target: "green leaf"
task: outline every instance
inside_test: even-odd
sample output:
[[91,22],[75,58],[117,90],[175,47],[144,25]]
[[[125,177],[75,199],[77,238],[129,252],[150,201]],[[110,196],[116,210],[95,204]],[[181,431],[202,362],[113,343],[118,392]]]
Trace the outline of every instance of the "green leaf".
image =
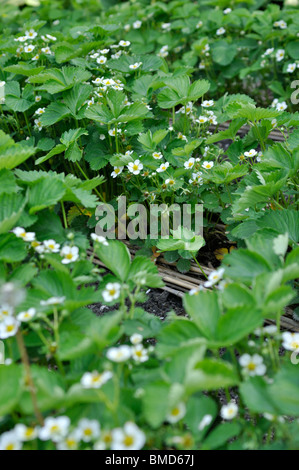
[[256,221],[256,224],[261,228],[267,228],[272,229],[281,234],[288,233],[290,239],[295,243],[299,243],[299,216],[298,212],[290,209],[283,209],[283,210],[267,212],[264,216]]
[[30,209],[29,212],[31,214],[56,204],[65,194],[66,191],[63,183],[60,179],[53,177],[49,178],[44,178],[38,181],[30,188],[29,197],[29,201],[28,201]]
[[165,419],[169,404],[169,399],[170,385],[166,383],[162,382],[155,382],[144,387],[144,394],[142,398],[144,418],[150,426],[156,429],[162,424]]
[[22,195],[18,194],[0,194],[0,235],[9,231],[15,226],[21,215],[26,203],[26,199]]
[[232,279],[239,282],[250,283],[254,280],[255,277],[263,273],[271,272],[271,267],[267,261],[259,254],[255,252],[248,250],[242,249],[234,250],[229,256],[225,257],[224,262],[226,266],[225,271],[227,276]]
[[197,353],[201,351],[203,356],[205,352],[207,342],[201,335],[201,333],[197,326],[190,320],[183,318],[179,318],[164,326],[158,336],[158,343],[156,349],[159,358],[167,358],[187,349],[189,351],[196,351]]
[[100,259],[105,265],[117,278],[123,282],[127,280],[129,274],[131,262],[130,253],[126,245],[121,242],[114,240],[109,240],[108,246],[104,246],[101,244],[96,244],[95,249],[96,253]]
[[[193,434],[196,435],[196,439],[200,440],[203,435],[207,433],[217,415],[217,406],[214,400],[209,397],[205,396],[194,396],[189,399],[187,405],[187,412],[184,421]],[[201,432],[198,427],[205,415],[209,415],[213,418],[210,425],[206,426]]]
[[60,154],[65,151],[66,147],[62,144],[58,144],[48,153],[44,156],[39,158],[35,161],[35,164],[38,165],[48,160],[52,157],[56,155]]
[[12,169],[16,167],[25,161],[37,151],[34,148],[20,143],[16,143],[7,135],[0,129],[0,170],[4,169]]
[[26,62],[19,61],[18,64],[11,65],[4,68],[5,71],[11,73],[18,75],[24,75],[28,77],[31,76],[39,74],[43,71],[45,67],[43,66],[35,67],[37,66],[29,64]]
[[238,436],[242,429],[239,423],[222,423],[215,428],[209,435],[205,440],[202,445],[203,450],[212,450],[221,447],[227,443],[232,439],[237,436]]
[[287,44],[286,50],[291,58],[297,60],[299,59],[299,42],[298,40],[296,41],[292,41]]
[[46,111],[42,114],[40,119],[43,126],[50,126],[60,121],[70,115],[70,110],[67,106],[60,102],[54,102],[54,101],[50,103],[50,105],[44,110]]
[[22,261],[26,257],[27,253],[26,246],[25,242],[21,239],[17,238],[14,234],[10,233],[0,235],[0,259],[8,263],[13,263]]
[[218,297],[217,293],[213,292],[199,292],[195,295],[185,295],[183,300],[184,306],[187,312],[190,316],[204,337],[208,339],[214,339],[216,334],[217,327],[220,316],[220,310],[218,301]]
[[1,365],[0,368],[0,381],[1,385],[0,390],[0,416],[4,416],[13,411],[18,403],[20,395],[22,391],[23,385],[23,367],[16,365],[5,366]]
[[237,54],[237,45],[229,42],[225,40],[220,40],[215,42],[211,50],[212,54],[212,57],[215,62],[223,66],[226,66],[232,63]]
[[232,365],[223,361],[212,359],[205,359],[198,362],[191,367],[187,369],[185,383],[187,393],[192,394],[198,391],[207,391],[216,390],[220,388],[236,386],[239,382],[238,376]]
[[164,286],[164,284],[160,276],[157,268],[155,264],[148,258],[141,256],[136,256],[132,262],[127,280],[132,280],[136,284],[140,284],[148,287],[155,288],[160,288]]
[[45,90],[51,94],[55,94],[69,89],[76,85],[77,83],[87,81],[91,76],[90,72],[81,68],[77,67],[64,67],[61,69],[53,68],[43,72],[35,76],[30,78],[30,83],[39,83],[43,84],[38,88]]
[[[46,411],[52,409],[57,409],[63,405],[65,394],[65,385],[61,376],[55,371],[51,371],[46,368],[39,367],[34,364],[31,368],[32,377],[36,390],[38,408],[42,411]],[[34,412],[30,391],[26,390],[21,397],[19,403],[22,412],[27,415],[32,415]]]

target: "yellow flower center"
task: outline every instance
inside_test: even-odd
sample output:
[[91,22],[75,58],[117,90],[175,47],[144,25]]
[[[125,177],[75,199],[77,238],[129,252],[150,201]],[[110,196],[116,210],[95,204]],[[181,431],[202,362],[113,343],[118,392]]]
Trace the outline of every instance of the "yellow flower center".
[[55,425],[53,425],[50,430],[52,432],[50,433],[54,433],[58,431],[59,431],[59,426]]
[[103,436],[103,441],[108,445],[112,442],[112,438],[110,434],[108,433]]
[[130,447],[134,442],[134,438],[132,436],[128,435],[126,435],[123,442],[126,447]]
[[174,416],[178,416],[180,412],[179,408],[177,407],[175,408],[171,411],[171,415]]
[[70,260],[73,259],[73,254],[70,253],[66,255],[66,259]]
[[136,356],[141,357],[142,357],[142,350],[139,350],[135,352]]
[[92,434],[92,429],[88,428],[87,427],[84,431],[84,435],[87,436],[91,436]]
[[25,436],[28,438],[29,438],[33,435],[34,431],[34,428],[27,428],[25,432]]
[[15,447],[13,443],[9,444],[5,447],[5,450],[9,450],[13,451]]
[[13,331],[14,331],[14,325],[7,325],[6,327],[6,331],[9,333]]
[[66,443],[69,448],[71,448],[75,447],[76,443],[76,441],[72,439],[68,439],[67,438]]
[[249,371],[255,371],[256,369],[256,365],[253,363],[249,363],[248,366],[247,365]]
[[138,165],[133,165],[134,172],[135,171],[139,170],[138,169]]

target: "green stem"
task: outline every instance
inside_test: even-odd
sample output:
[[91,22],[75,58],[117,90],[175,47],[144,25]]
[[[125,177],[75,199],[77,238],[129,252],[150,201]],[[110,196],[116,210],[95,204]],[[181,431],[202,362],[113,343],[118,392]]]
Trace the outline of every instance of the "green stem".
[[61,201],[61,205],[63,217],[65,229],[69,228],[68,227],[66,214],[64,205],[63,201]]

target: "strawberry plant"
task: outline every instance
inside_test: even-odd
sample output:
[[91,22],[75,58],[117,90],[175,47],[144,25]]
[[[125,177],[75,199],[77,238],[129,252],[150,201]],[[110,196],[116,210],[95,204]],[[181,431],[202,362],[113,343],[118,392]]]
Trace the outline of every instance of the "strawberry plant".
[[[298,60],[299,9],[296,0],[285,1],[283,7],[264,0],[239,2],[217,1],[68,1],[3,2],[0,39],[0,450],[295,450],[299,449],[299,383],[298,376],[299,328],[298,295],[299,258],[298,173],[299,165]],[[150,292],[170,288],[165,265],[178,274],[184,316],[162,306],[156,316],[146,310]],[[197,288],[190,288],[190,279],[197,282]]]

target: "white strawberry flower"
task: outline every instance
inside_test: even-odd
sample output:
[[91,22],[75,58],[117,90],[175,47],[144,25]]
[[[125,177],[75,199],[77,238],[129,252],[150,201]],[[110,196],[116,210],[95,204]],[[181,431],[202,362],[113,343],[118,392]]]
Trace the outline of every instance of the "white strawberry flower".
[[237,416],[238,412],[238,407],[234,402],[230,402],[229,404],[222,406],[220,413],[221,417],[226,420],[231,420],[235,418]]
[[224,15],[226,15],[232,12],[232,9],[230,8],[228,8],[223,11]]
[[198,120],[197,118],[196,121],[197,123],[202,124],[206,123],[208,119],[207,117],[203,116],[199,116]]
[[4,304],[0,306],[0,322],[4,321],[7,318],[13,316],[14,310],[13,312],[13,308],[9,305],[7,304]]
[[99,53],[105,55],[109,53],[110,49],[108,48],[104,48],[106,49],[99,50]]
[[203,26],[203,22],[201,21],[199,21],[196,25],[196,29],[198,29],[202,27]]
[[166,421],[172,424],[176,423],[182,419],[185,416],[186,412],[186,406],[184,402],[180,402],[170,410],[166,417]]
[[282,347],[283,345],[284,349],[291,351],[295,351],[299,350],[299,333],[296,333],[284,332],[282,335],[283,342]]
[[132,352],[131,347],[126,345],[122,345],[118,347],[113,347],[107,350],[106,357],[113,362],[118,362],[116,363],[124,362],[131,358]]
[[46,37],[50,40],[54,41],[54,42],[58,39],[56,37],[49,34],[46,34]]
[[102,78],[97,77],[95,80],[92,80],[92,84],[93,83],[97,85],[102,84]]
[[276,106],[276,109],[279,111],[283,111],[287,109],[287,105],[285,101],[280,103],[279,102]]
[[41,101],[42,97],[40,95],[36,95],[35,98],[35,102],[37,102]]
[[101,373],[97,372],[98,371],[94,371],[92,372],[87,372],[82,376],[81,380],[81,384],[83,388],[88,389],[98,389],[112,378],[113,374],[109,371],[105,371]]
[[164,162],[166,163],[162,163],[158,169],[156,171],[159,173],[161,173],[167,170],[169,166],[169,162]]
[[146,441],[146,437],[143,431],[139,429],[139,428],[135,423],[131,422],[126,422],[123,428],[117,428],[111,431],[111,435],[112,437],[111,450],[139,450],[143,448]]
[[21,227],[17,227],[12,230],[12,231],[18,238],[22,238],[25,241],[29,242],[33,242],[35,239],[35,233],[33,232],[25,232],[27,231],[23,228]]
[[81,439],[81,435],[79,431],[75,430],[69,434],[64,438],[60,441],[56,443],[56,446],[57,450],[63,451],[72,450],[77,450],[78,447]]
[[35,127],[39,130],[37,131],[41,131],[43,128],[42,124],[40,119],[35,119],[34,121]]
[[277,62],[279,62],[283,60],[285,56],[285,50],[283,49],[279,49],[276,53],[276,58]]
[[222,279],[225,269],[223,268],[219,268],[219,269],[210,273],[208,277],[208,282],[207,280],[204,284],[204,287],[210,287],[214,285]]
[[218,36],[225,34],[226,32],[225,28],[222,27],[220,28],[216,31],[216,33]]
[[142,344],[137,344],[133,346],[132,347],[132,357],[137,363],[141,363],[145,362],[149,359],[148,352],[146,348],[144,348]]
[[112,177],[115,178],[118,176],[122,173],[124,167],[122,166],[120,167],[114,166],[114,169],[112,173],[111,174]]
[[143,336],[142,335],[138,333],[134,333],[130,338],[130,342],[134,345],[136,345],[142,343],[143,339]]
[[44,426],[40,428],[38,434],[39,438],[43,441],[51,440],[54,442],[59,442],[64,439],[67,435],[69,430],[70,425],[70,421],[69,417],[65,416],[59,417],[48,417],[45,419]]
[[38,429],[37,428],[29,427],[23,424],[20,423],[15,426],[14,430],[18,439],[22,442],[27,442],[33,440],[37,437],[38,433]]
[[165,180],[165,184],[171,186],[175,185],[175,180],[173,178],[169,178]]
[[0,339],[6,339],[10,337],[15,336],[19,328],[20,324],[18,320],[13,317],[7,317],[1,322],[0,323]]
[[139,159],[138,159],[133,162],[129,162],[129,164],[127,166],[128,170],[132,173],[136,175],[138,175],[141,171],[143,168],[143,164],[141,164]]
[[81,438],[84,442],[90,442],[96,440],[100,435],[100,423],[96,420],[92,420],[84,418],[79,421],[77,428],[78,433],[80,434]]
[[296,70],[297,66],[296,63],[292,63],[294,64],[289,64],[287,68],[287,73],[292,73]]
[[35,61],[40,59],[38,58],[40,57],[37,53],[34,57],[33,56],[31,60]]
[[105,289],[102,294],[105,301],[107,302],[111,302],[118,299],[120,295],[121,287],[122,286],[118,283],[108,283],[105,288]]
[[24,42],[29,38],[26,36],[20,36],[20,37],[13,39],[16,41],[20,42]]
[[187,141],[187,137],[180,132],[179,132],[177,136],[178,139],[182,140]]
[[95,233],[93,233],[92,232],[91,237],[94,242],[102,244],[102,245],[107,246],[109,245],[105,237],[104,236],[100,236]]
[[184,167],[187,169],[192,169],[195,163],[195,159],[193,157],[191,158],[187,161],[184,163]]
[[287,29],[287,23],[283,20],[279,20],[281,21],[277,21],[274,23],[274,27],[279,27],[281,29]]
[[45,108],[38,108],[35,112],[35,114],[40,115],[41,115],[45,112]]
[[79,248],[75,246],[71,247],[70,246],[66,246],[64,247],[63,247],[60,253],[61,257],[63,258],[61,262],[63,263],[61,264],[68,264],[77,261],[79,258]]
[[203,100],[202,107],[207,108],[214,106],[214,104],[215,104],[213,100],[205,100],[204,102]]
[[111,79],[112,78],[108,78],[106,79],[102,79],[102,82],[104,86],[112,86],[116,84],[115,80]]
[[263,357],[257,354],[252,355],[251,357],[249,354],[245,354],[240,357],[239,362],[242,367],[245,374],[247,374],[252,377],[255,376],[261,376],[265,375],[266,371],[266,367],[263,361]]
[[48,240],[46,240],[43,242],[46,252],[58,253],[60,249],[60,244],[56,243],[56,241],[52,239]]
[[127,47],[130,46],[131,42],[130,44],[130,41],[121,40],[119,43],[119,45],[123,47]]
[[34,308],[30,308],[26,311],[20,312],[17,316],[17,320],[21,322],[27,322],[34,318],[34,317],[36,314],[36,309]]
[[142,62],[136,62],[136,63],[129,65],[129,67],[131,70],[135,70],[139,68],[142,64]]
[[46,55],[52,55],[52,52],[50,48],[48,47],[44,47],[46,48],[42,48],[41,51],[42,52]]
[[256,150],[252,149],[250,151],[246,152],[244,152],[244,156],[249,157],[254,157],[256,156],[258,152]]
[[154,152],[152,155],[154,159],[158,160],[163,158],[163,156],[161,152]]
[[106,57],[103,55],[100,56],[100,57],[96,59],[96,61],[97,63],[102,65],[106,63],[107,61],[107,57]]
[[17,451],[22,449],[22,443],[14,430],[6,432],[0,436],[0,451],[4,451],[6,450],[13,451]]
[[205,161],[202,165],[203,168],[209,170],[209,169],[213,168],[214,164],[212,161],[208,161],[210,162]]
[[122,131],[121,129],[117,129],[113,128],[114,129],[111,129],[108,131],[110,136],[116,137],[115,136],[116,134],[120,134]]
[[36,33],[34,29],[30,29],[30,30],[25,31],[25,35],[27,39],[34,39],[37,35],[37,31]]
[[142,23],[140,20],[138,20],[133,23],[133,28],[135,29],[139,29],[141,27]]
[[40,304],[43,306],[55,306],[60,305],[64,303],[66,299],[66,297],[51,297],[45,301],[41,301]]
[[30,53],[34,51],[32,50],[34,50],[36,46],[34,45],[27,45],[29,46],[25,46],[24,51],[26,53]]

